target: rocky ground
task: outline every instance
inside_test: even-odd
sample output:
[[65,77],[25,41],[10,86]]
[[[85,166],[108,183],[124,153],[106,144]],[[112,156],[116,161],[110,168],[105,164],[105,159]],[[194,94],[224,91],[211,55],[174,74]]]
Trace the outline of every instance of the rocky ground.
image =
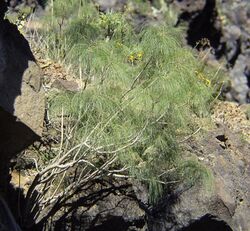
[[210,59],[216,59],[220,61],[224,60],[227,69],[229,73],[231,85],[226,95],[227,100],[234,101],[241,103],[245,103],[249,102],[249,92],[250,70],[249,62],[250,58],[250,49],[249,45],[250,33],[250,19],[249,15],[250,9],[250,4],[248,0],[238,1],[226,1],[216,0],[208,1],[204,0],[196,1],[185,0],[183,1],[173,1],[179,11],[179,23],[183,22],[183,21],[188,23],[187,40],[190,45],[194,46],[199,39],[204,38],[208,38],[214,50],[214,54]]

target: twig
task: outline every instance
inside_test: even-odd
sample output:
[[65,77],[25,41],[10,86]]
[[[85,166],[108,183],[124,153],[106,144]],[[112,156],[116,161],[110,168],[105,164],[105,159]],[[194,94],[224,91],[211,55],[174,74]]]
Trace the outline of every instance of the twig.
[[186,141],[192,137],[193,136],[197,134],[201,129],[201,127],[199,127],[196,131],[184,139],[178,142],[181,143],[182,143]]
[[152,55],[144,66],[143,68],[135,78],[132,83],[129,89],[122,95],[121,99],[122,99],[131,91],[135,88],[135,85],[137,81],[138,79],[139,81],[139,77],[140,78],[142,74],[145,70],[151,61],[152,59]]

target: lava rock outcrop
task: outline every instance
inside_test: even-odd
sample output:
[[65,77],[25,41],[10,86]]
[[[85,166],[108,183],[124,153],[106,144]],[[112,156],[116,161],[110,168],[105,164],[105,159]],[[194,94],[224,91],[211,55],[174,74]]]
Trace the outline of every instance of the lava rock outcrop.
[[225,93],[226,99],[232,101],[236,101],[240,103],[250,103],[250,28],[250,2],[246,0],[239,1],[205,0],[185,0],[179,1],[177,0],[172,3],[179,13],[179,19],[178,24],[185,22],[188,26],[186,39],[191,46],[196,46],[197,42],[203,38],[208,38],[212,47],[214,48],[214,54],[213,59],[224,60],[226,61],[226,67],[229,73],[231,85],[229,91]]
[[30,49],[29,45],[25,38],[21,35],[16,26],[10,23],[8,20],[4,19],[4,14],[7,9],[5,1],[1,1],[0,34],[0,191],[4,194],[8,185],[9,163],[11,159],[18,153],[38,139],[42,132],[45,107],[45,98],[43,90],[41,87],[41,72]]

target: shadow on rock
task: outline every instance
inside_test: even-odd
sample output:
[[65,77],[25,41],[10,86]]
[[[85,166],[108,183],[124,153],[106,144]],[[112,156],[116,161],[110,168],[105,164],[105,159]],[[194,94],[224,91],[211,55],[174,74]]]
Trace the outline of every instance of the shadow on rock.
[[[5,1],[0,1],[0,193],[4,200],[10,205],[11,205],[16,198],[12,197],[9,188],[10,177],[9,174],[10,161],[13,157],[33,143],[34,141],[38,140],[42,133],[45,107],[44,100],[45,100],[44,93],[41,87],[41,72],[37,64],[27,41],[24,37],[18,30],[16,25],[11,24],[8,20],[4,19],[4,15],[7,9]],[[13,204],[12,212],[17,210],[17,204]]]
[[201,231],[199,230],[206,231],[233,231],[227,224],[227,223],[221,220],[218,220],[216,217],[209,214],[206,214],[206,215],[195,221],[190,225],[187,227],[180,230],[178,231]]

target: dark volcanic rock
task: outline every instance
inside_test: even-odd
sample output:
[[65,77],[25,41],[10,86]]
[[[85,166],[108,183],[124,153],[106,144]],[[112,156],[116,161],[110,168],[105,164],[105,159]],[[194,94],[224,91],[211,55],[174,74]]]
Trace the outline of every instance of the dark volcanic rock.
[[127,1],[128,0],[94,0],[95,4],[97,4],[99,7],[100,11],[107,12],[108,12],[112,10],[118,11],[116,10],[122,10],[123,8],[123,7]]
[[224,52],[229,65],[230,77],[232,82],[232,86],[231,97],[235,100],[241,103],[249,102],[250,98],[249,91],[249,73],[248,71],[250,67],[250,17],[250,1],[237,1],[239,2],[231,1],[224,2],[222,1],[218,1],[218,8],[221,12],[221,14],[224,18],[224,22],[222,25],[222,32],[223,36],[221,40],[222,43],[225,48]]
[[5,1],[1,0],[0,3],[0,20],[2,20],[6,11],[7,11],[7,3],[6,5]]
[[[250,206],[249,202],[250,196],[249,192],[250,188],[250,163],[249,161],[250,145],[240,142],[238,135],[234,135],[232,132],[223,130],[215,130],[205,136],[203,140],[196,147],[192,142],[192,153],[196,148],[200,159],[212,170],[214,177],[213,187],[209,190],[207,188],[203,188],[198,184],[190,188],[179,188],[176,192],[176,198],[174,203],[172,199],[166,197],[165,205],[162,209],[157,211],[158,207],[152,219],[150,219],[150,230],[154,231],[163,230],[175,231],[196,230],[207,230],[211,231],[224,230],[249,230],[250,224],[249,213],[250,215]],[[223,142],[218,140],[219,135],[222,137],[226,137],[229,147],[221,146]],[[220,221],[218,225],[215,220]],[[218,227],[225,227],[219,230]],[[213,219],[208,218],[210,215]],[[191,229],[193,222],[193,229]]]
[[77,194],[73,197],[71,203],[67,203],[65,207],[68,212],[59,212],[49,221],[44,230],[71,230],[94,231],[135,231],[147,231],[146,217],[146,213],[140,204],[143,204],[148,197],[144,195],[148,192],[142,187],[138,183],[136,187],[132,187],[131,183],[124,181],[117,181],[113,179],[112,183],[108,183],[101,179],[90,191]]
[[187,40],[190,45],[195,46],[197,42],[203,38],[208,38],[212,47],[214,48],[215,57],[219,59],[223,57],[226,59],[231,83],[231,89],[226,95],[227,99],[236,101],[242,103],[250,102],[250,75],[249,71],[250,67],[250,41],[250,3],[248,0],[236,1],[230,0],[226,1],[218,0],[186,0],[180,1],[176,0],[173,3],[179,12],[179,23],[184,21],[188,23],[187,36]]
[[[42,132],[43,121],[45,108],[44,99],[45,99],[43,91],[41,88],[41,73],[39,68],[36,63],[29,46],[27,42],[17,29],[18,28],[2,17],[0,20],[0,101],[0,182],[0,191],[2,192],[6,191],[8,182],[9,166],[9,162],[12,157],[38,139]],[[1,10],[7,8],[2,8],[6,6],[1,0]]]
[[201,137],[189,141],[186,145],[185,150],[189,150],[190,154],[197,156],[198,160],[213,172],[213,183],[208,187],[197,184],[192,187],[187,187],[181,186],[175,191],[175,196],[170,197],[166,195],[162,203],[156,207],[154,215],[149,225],[152,231],[165,230],[175,231],[196,230],[207,230],[211,231],[224,230],[249,230],[250,226],[250,144],[249,136],[250,134],[250,122],[245,114],[237,104],[228,102],[219,104],[214,115],[214,122],[220,127],[207,132]]
[[8,6],[12,9],[13,9],[18,6],[21,5],[29,6],[33,8],[36,8],[40,6],[44,8],[47,1],[48,0],[8,0],[7,3],[8,1]]
[[196,43],[203,38],[208,38],[212,46],[217,49],[219,45],[221,34],[221,30],[220,25],[217,24],[217,16],[218,14],[216,10],[216,0],[208,0],[210,1],[202,0],[197,1],[191,0],[185,0],[183,1],[175,1],[174,3],[179,12],[179,23],[183,21],[187,21],[188,23],[187,37],[187,41],[189,45],[196,46]]
[[206,231],[233,231],[227,223],[221,220],[220,220],[214,216],[207,214],[206,215],[195,221],[187,227],[184,228],[178,231],[201,231],[199,230]]

